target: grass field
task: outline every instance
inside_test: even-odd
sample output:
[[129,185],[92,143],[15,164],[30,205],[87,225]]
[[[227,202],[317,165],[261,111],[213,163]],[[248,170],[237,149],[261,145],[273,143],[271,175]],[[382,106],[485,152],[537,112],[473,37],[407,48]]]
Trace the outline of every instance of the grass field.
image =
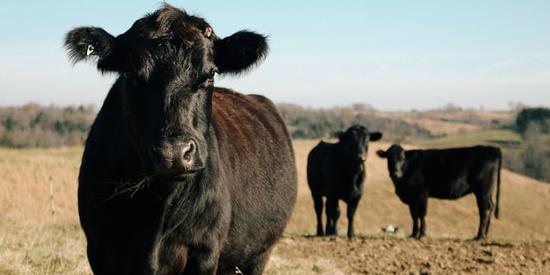
[[[284,238],[275,251],[269,266],[267,274],[343,274],[373,272],[377,273],[419,271],[426,268],[435,272],[498,272],[499,263],[507,262],[507,255],[534,259],[509,270],[538,272],[550,266],[550,186],[508,171],[503,171],[501,206],[501,220],[493,219],[490,237],[495,243],[486,247],[466,240],[474,237],[478,224],[477,211],[474,198],[470,196],[453,202],[430,200],[427,220],[429,237],[427,241],[417,242],[401,238],[409,234],[411,224],[407,207],[400,202],[394,194],[393,187],[388,176],[385,162],[375,156],[375,150],[390,146],[384,143],[372,143],[367,163],[368,175],[363,199],[360,204],[356,218],[356,230],[360,237],[355,241],[309,238],[303,236],[314,233],[315,225],[314,213],[306,179],[305,170],[307,153],[318,141],[298,139],[295,143],[299,182],[298,201]],[[77,177],[82,148],[62,148],[58,149],[34,149],[22,150],[0,149],[0,274],[90,274],[85,255],[85,241],[78,224],[76,205]],[[389,224],[400,228],[396,236],[386,236],[379,229]],[[489,141],[511,133],[496,132],[486,136]],[[344,217],[339,224],[340,234],[345,234],[346,222]],[[450,257],[438,257],[446,252],[456,256],[456,262]],[[444,145],[444,141],[438,141],[430,146]],[[472,263],[465,262],[459,260],[472,258]],[[354,256],[346,258],[346,251]],[[453,144],[454,140],[447,140],[448,144]],[[345,214],[345,204],[341,207]],[[396,264],[397,259],[404,264]]]

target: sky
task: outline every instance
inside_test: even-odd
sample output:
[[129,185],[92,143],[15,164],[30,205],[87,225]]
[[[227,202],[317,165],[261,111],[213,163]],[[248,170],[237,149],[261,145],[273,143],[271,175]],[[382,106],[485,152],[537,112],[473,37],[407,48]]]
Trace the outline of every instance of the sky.
[[[457,1],[444,0],[332,1],[260,1],[256,0],[174,1],[168,3],[206,19],[221,38],[243,29],[253,30],[269,36],[270,53],[264,63],[248,73],[237,77],[217,76],[215,85],[232,88],[241,92],[262,94],[277,102],[294,103],[310,107],[328,107],[348,105],[354,103],[367,103],[380,110],[404,110],[437,108],[451,103],[465,107],[506,110],[511,102],[550,107],[550,1],[467,0]],[[90,25],[102,27],[114,35],[124,32],[141,16],[158,8],[162,1],[85,1],[51,0],[35,1],[3,1],[0,11],[0,74],[0,106],[19,105],[31,102],[60,105],[77,104],[93,104],[99,107],[117,75],[100,75],[92,63],[71,64],[62,45],[63,37],[71,28]]]

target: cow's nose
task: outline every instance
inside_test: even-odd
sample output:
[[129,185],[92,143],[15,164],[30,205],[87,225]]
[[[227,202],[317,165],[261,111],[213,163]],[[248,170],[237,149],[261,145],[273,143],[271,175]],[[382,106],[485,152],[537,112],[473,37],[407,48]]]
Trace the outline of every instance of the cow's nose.
[[151,147],[149,151],[149,156],[154,166],[155,170],[162,171],[169,169],[172,167],[172,160],[173,156],[172,152],[169,147],[165,146],[154,146],[156,147]]

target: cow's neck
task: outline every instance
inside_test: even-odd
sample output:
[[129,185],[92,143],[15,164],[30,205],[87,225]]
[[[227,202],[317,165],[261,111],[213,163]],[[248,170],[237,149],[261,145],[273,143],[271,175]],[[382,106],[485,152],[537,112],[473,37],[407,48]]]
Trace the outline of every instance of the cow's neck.
[[394,174],[396,173],[391,172],[390,175],[390,179],[391,177],[392,181],[396,186],[399,185],[402,179],[402,177],[399,177]]
[[406,164],[403,164],[401,168],[401,173],[399,174],[397,174],[395,169],[391,169],[390,172],[390,177],[392,180],[392,181],[396,187],[400,185],[403,180],[404,177],[407,172],[407,168]]
[[342,145],[339,143],[337,143],[335,149],[336,158],[335,158],[338,163],[335,164],[350,170],[357,171],[363,169],[364,169],[364,161],[350,157],[344,149]]

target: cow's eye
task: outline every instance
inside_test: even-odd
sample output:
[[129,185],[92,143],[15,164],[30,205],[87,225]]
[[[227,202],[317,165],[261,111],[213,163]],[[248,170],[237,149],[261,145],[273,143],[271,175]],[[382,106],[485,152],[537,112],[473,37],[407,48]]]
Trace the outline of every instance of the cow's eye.
[[171,38],[170,36],[165,36],[158,38],[154,40],[154,44],[158,47],[163,47],[167,46],[170,42]]
[[212,86],[214,82],[214,78],[216,71],[213,70],[213,71],[201,77],[197,83],[199,83],[195,86],[198,88],[203,88],[207,87]]

